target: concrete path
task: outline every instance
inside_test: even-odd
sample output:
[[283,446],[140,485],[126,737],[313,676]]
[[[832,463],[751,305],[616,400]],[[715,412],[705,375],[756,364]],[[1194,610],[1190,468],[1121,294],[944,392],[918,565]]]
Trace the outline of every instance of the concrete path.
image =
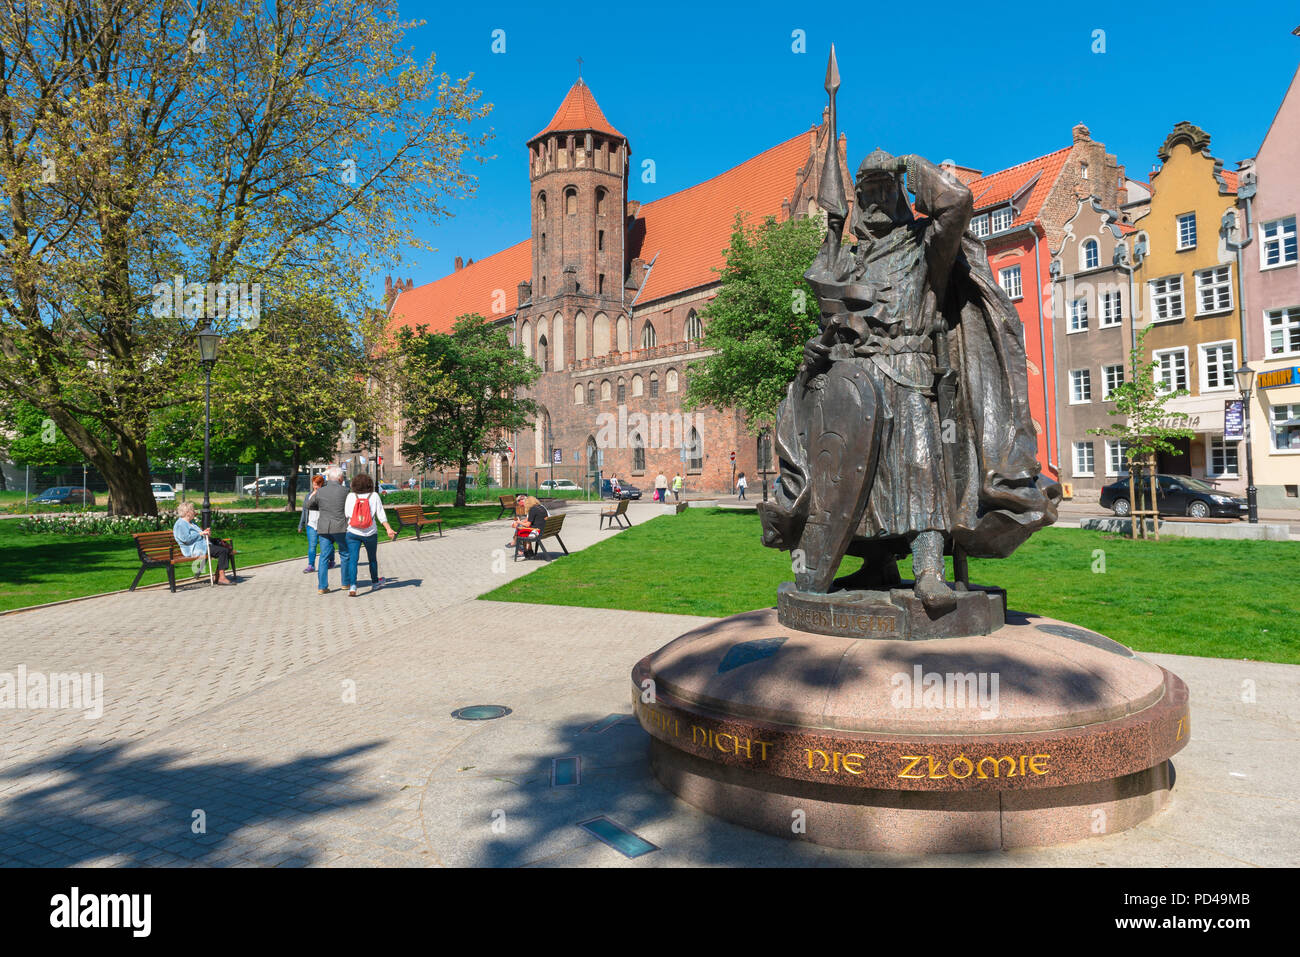
[[[433,865],[750,866],[1029,865],[1294,865],[1300,862],[1295,754],[1300,732],[1300,667],[1152,655],[1187,681],[1192,693],[1193,736],[1176,761],[1178,777],[1171,808],[1132,831],[1047,850],[923,858],[841,852],[757,834],[706,816],[663,791],[646,770],[647,737],[631,720],[587,730],[609,715],[631,715],[629,670],[637,659],[705,619],[641,613],[476,601],[475,596],[540,565],[510,560],[506,521],[450,530],[444,539],[406,540],[380,547],[381,573],[399,580],[376,593],[316,595],[315,580],[294,563],[253,569],[236,588],[192,587],[103,598],[0,618],[0,672],[102,674],[103,715],[89,720],[78,709],[0,708],[0,863],[8,865]],[[576,825],[605,814],[661,848],[629,860]],[[595,505],[570,508],[563,538],[573,552],[619,532],[598,531]],[[470,704],[502,704],[514,712],[493,722],[456,721],[449,712]],[[580,784],[552,787],[552,761],[569,756],[581,758]],[[653,504],[632,505],[636,525],[659,513]]]

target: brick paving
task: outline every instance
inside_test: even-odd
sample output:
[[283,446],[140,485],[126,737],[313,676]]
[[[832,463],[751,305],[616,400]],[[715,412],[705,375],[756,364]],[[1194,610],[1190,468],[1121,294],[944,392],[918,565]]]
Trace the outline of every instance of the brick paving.
[[[475,601],[476,596],[541,564],[510,561],[506,521],[450,530],[446,537],[386,544],[379,551],[380,573],[398,580],[376,593],[320,595],[296,562],[251,569],[233,589],[198,586],[105,597],[0,618],[0,671],[102,673],[103,715],[89,721],[78,710],[0,709],[0,862],[9,866],[357,866],[781,864],[854,865],[959,863],[954,857],[913,860],[850,853],[759,835],[700,814],[660,789],[646,768],[646,736],[630,719],[594,733],[585,729],[609,714],[630,714],[630,668],[640,657],[706,619],[630,612]],[[1130,832],[1057,849],[961,857],[973,864],[1297,864],[1295,774],[1286,760],[1297,742],[1297,667],[1152,655],[1181,674],[1191,686],[1197,731],[1180,761],[1174,808]],[[605,813],[662,847],[630,862],[574,825]],[[563,536],[572,552],[618,532],[598,531],[595,506],[571,507]],[[581,757],[582,783],[569,789],[550,787],[551,761],[569,755]],[[454,720],[449,712],[469,704],[507,704],[514,713],[486,723]],[[630,513],[637,525],[659,513],[653,505],[637,504]],[[1254,682],[1258,702],[1238,702],[1245,679]]]

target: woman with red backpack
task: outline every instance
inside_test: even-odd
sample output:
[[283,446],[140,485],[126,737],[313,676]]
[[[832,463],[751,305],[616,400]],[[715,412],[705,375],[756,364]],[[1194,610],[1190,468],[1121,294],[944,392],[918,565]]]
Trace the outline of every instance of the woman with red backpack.
[[362,473],[353,478],[350,491],[345,502],[345,513],[348,517],[346,540],[347,547],[343,564],[343,584],[348,588],[350,597],[357,596],[357,583],[358,563],[362,546],[366,548],[373,592],[383,585],[383,579],[379,577],[376,553],[378,524],[383,525],[390,540],[395,539],[395,533],[387,521],[381,498],[374,491],[374,483],[370,474]]

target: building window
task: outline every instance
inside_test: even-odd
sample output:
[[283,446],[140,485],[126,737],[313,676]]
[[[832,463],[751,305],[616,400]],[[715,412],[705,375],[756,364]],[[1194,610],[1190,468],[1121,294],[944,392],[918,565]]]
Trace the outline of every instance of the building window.
[[1088,327],[1088,304],[1086,298],[1078,298],[1070,301],[1069,312],[1069,333],[1086,331]]
[[1188,213],[1177,216],[1177,250],[1185,250],[1195,248],[1197,244],[1196,220],[1195,213]]
[[1077,477],[1094,477],[1095,459],[1093,442],[1073,442],[1074,454],[1074,469],[1073,474]]
[[1106,448],[1106,475],[1115,476],[1128,472],[1127,447],[1123,442],[1116,440],[1107,440],[1105,444]]
[[1235,440],[1230,443],[1226,442],[1222,437],[1210,437],[1209,442],[1209,451],[1207,472],[1212,477],[1238,478],[1238,444]]
[[1293,216],[1261,224],[1261,268],[1265,269],[1297,262],[1297,218]]
[[644,390],[644,381],[640,375],[634,375],[631,381],[633,397],[642,397]]
[[1083,269],[1094,269],[1099,267],[1099,243],[1094,239],[1087,239],[1082,246],[1082,262],[1081,264]]
[[1103,382],[1101,399],[1107,400],[1118,386],[1124,382],[1124,364],[1102,365]]
[[1101,292],[1099,297],[1100,305],[1100,326],[1104,327],[1120,325],[1122,318],[1122,306],[1121,295],[1118,290]]
[[693,308],[688,315],[685,326],[685,339],[688,341],[697,341],[703,338],[703,333],[702,322]]
[[1194,273],[1197,295],[1197,314],[1203,314],[1227,311],[1232,308],[1231,278],[1230,266],[1225,264]]
[[543,192],[538,194],[537,205],[537,214],[539,220],[546,220],[547,205],[546,194]]
[[1236,388],[1234,373],[1236,367],[1235,356],[1235,343],[1231,341],[1200,345],[1200,369],[1201,379],[1200,386],[1202,391],[1225,390]]
[[1091,402],[1091,396],[1090,369],[1076,369],[1070,371],[1070,404],[1081,404]]
[[533,357],[532,326],[526,319],[521,325],[519,334],[524,354],[531,359]]
[[546,252],[547,248],[546,234],[542,233],[540,236],[540,250],[543,254]]
[[678,391],[678,374],[676,370],[671,369],[666,372],[666,392],[670,393],[674,393]]
[[579,384],[574,387],[574,405],[582,405],[584,401],[584,391],[582,385]]
[[641,337],[641,348],[645,349],[655,347],[657,343],[657,338],[655,330],[652,324],[647,321],[644,325]]
[[701,472],[703,465],[703,454],[701,438],[697,429],[692,427],[689,434],[686,447],[688,472]]
[[1180,319],[1184,317],[1182,275],[1177,275],[1154,280],[1149,283],[1152,312],[1152,322]]
[[1023,297],[1023,291],[1020,266],[1018,265],[999,270],[999,282],[1003,289],[1011,299],[1019,299]]
[[604,230],[598,230],[597,243],[597,247],[598,251],[603,251],[604,247]]
[[659,381],[657,373],[652,372],[649,377],[649,394],[651,398],[657,398],[659,394]]
[[596,190],[596,215],[603,216],[606,210],[606,190],[602,188]]
[[617,387],[617,400],[619,404],[624,404],[626,401],[626,382],[620,377]]
[[1156,363],[1155,378],[1161,386],[1161,391],[1165,393],[1188,389],[1187,368],[1187,347],[1179,348],[1155,351],[1153,357]]
[[989,226],[989,218],[988,214],[981,214],[972,218],[969,228],[973,235],[981,238],[988,235],[990,231]]
[[1273,405],[1270,410],[1271,437],[1273,449],[1277,451],[1300,450],[1300,403]]
[[1014,216],[1013,210],[1009,205],[995,210],[991,212],[990,217],[991,232],[994,233],[1000,232],[1011,227]]
[[594,383],[588,383],[587,388],[587,404],[591,405],[595,405],[595,387]]
[[1266,316],[1266,329],[1268,333],[1268,348],[1270,357],[1295,355],[1300,352],[1300,305],[1267,311]]
[[601,382],[600,395],[602,401],[607,401],[611,399],[611,384],[608,379]]
[[542,296],[545,297],[547,293],[547,278],[543,274],[541,282]]
[[578,196],[576,188],[570,187],[565,190],[565,210],[568,215],[576,215],[578,210]]
[[605,290],[605,276],[603,273],[598,275],[597,292],[603,295]]
[[549,371],[549,348],[548,341],[545,335],[541,335],[538,341],[538,361],[540,366],[543,371]]
[[634,472],[644,472],[646,468],[646,461],[644,443],[639,433],[633,435],[632,440],[632,445],[633,461],[632,468]]

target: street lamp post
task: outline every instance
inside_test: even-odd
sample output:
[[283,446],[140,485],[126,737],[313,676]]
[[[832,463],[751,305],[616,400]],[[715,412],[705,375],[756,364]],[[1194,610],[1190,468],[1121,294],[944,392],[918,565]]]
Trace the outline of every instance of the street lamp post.
[[204,491],[201,520],[201,528],[211,528],[210,481],[210,396],[211,372],[216,360],[220,336],[208,325],[198,333],[200,359],[205,369],[205,417],[204,440]]
[[1251,403],[1253,383],[1256,372],[1244,363],[1234,373],[1243,401],[1243,421],[1246,450],[1248,521],[1253,524],[1258,524],[1257,491],[1254,480],[1253,467],[1253,451],[1251,417]]

